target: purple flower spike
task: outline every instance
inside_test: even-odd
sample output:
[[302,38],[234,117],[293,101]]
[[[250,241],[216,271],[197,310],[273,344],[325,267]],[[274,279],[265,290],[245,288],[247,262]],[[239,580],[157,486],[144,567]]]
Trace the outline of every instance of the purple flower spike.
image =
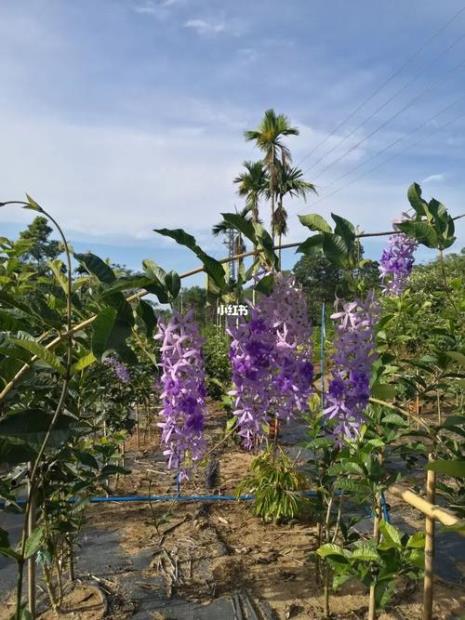
[[404,233],[395,233],[389,237],[389,246],[384,249],[382,256],[380,260],[379,270],[384,286],[383,292],[392,295],[397,296],[401,294],[405,289],[414,264],[414,253],[418,245],[416,241]]
[[113,369],[114,373],[117,378],[121,383],[126,384],[130,383],[131,377],[128,368],[114,356],[109,356],[104,359],[103,363],[107,366]]
[[313,367],[311,363],[311,329],[304,295],[291,276],[277,274],[272,295],[262,297],[256,307],[252,307],[249,321],[243,319],[236,327],[232,326],[227,330],[232,337],[230,355],[234,388],[230,393],[235,398],[235,411],[239,432],[245,448],[252,449],[263,437],[265,424],[274,416],[287,420],[297,411],[306,409],[313,377]]
[[375,347],[374,327],[378,317],[378,305],[371,293],[365,302],[358,300],[343,305],[343,311],[335,313],[331,317],[336,323],[335,352],[333,356],[332,377],[326,395],[326,405],[324,412],[328,419],[333,419],[337,422],[334,432],[339,441],[356,439],[364,419],[364,412],[369,401],[370,389],[370,378],[372,365],[376,358]]
[[197,326],[193,319],[193,314],[192,310],[183,316],[176,312],[167,323],[159,322],[160,333],[154,337],[162,341],[161,354],[162,375],[161,380],[162,391],[161,396],[163,406],[161,412],[163,421],[157,425],[162,429],[161,442],[165,446],[164,454],[167,458],[168,467],[178,471],[180,480],[188,478],[192,464],[201,459],[205,451],[205,442],[203,436],[205,401],[205,381],[203,357],[201,352],[202,342]]

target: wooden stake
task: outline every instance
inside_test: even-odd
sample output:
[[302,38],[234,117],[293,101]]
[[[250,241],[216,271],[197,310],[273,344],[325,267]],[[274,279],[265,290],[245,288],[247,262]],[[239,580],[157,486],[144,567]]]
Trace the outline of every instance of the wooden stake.
[[[375,509],[374,523],[373,528],[373,538],[376,544],[379,544],[380,535],[381,507],[380,498],[377,498]],[[375,586],[374,584],[370,586],[369,599],[368,620],[375,620],[376,614]]]
[[[433,609],[434,571],[433,565],[434,561],[435,539],[435,522],[434,517],[427,515],[425,521],[425,568],[424,585],[423,608],[423,620],[432,620]],[[426,496],[428,501],[433,505],[435,500],[436,472],[427,469],[426,488]],[[433,458],[429,454],[429,462],[432,462]]]
[[[28,610],[33,619],[36,617],[36,567],[35,554],[27,560],[28,595]],[[32,534],[36,524],[36,493],[29,487],[29,500],[30,504],[27,528],[27,533],[28,539]]]

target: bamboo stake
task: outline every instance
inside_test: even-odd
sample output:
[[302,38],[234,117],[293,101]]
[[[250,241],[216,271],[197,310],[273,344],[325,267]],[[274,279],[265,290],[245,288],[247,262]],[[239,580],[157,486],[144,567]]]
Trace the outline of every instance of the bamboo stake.
[[[425,521],[425,567],[424,584],[423,607],[423,620],[432,620],[433,608],[434,574],[435,531],[435,521],[433,517],[427,515]],[[435,500],[436,476],[436,472],[431,470],[427,470],[426,485],[426,496],[428,501],[433,504]],[[429,454],[429,462],[432,462],[433,458]]]
[[[35,554],[27,560],[28,598],[28,610],[32,618],[35,618],[36,614],[36,565]],[[32,534],[36,524],[36,493],[33,489],[32,491],[29,483],[30,506],[27,525],[27,533],[28,539]],[[32,464],[30,464],[31,470],[32,468]]]
[[395,484],[389,487],[388,493],[401,499],[427,516],[438,521],[444,525],[449,527],[454,526],[460,523],[460,519],[451,512],[444,508],[437,506],[401,485]]
[[[380,497],[378,497],[376,501],[373,530],[373,539],[377,545],[380,539],[381,506],[380,501]],[[369,598],[368,620],[375,620],[376,612],[376,593],[375,584],[370,585]]]

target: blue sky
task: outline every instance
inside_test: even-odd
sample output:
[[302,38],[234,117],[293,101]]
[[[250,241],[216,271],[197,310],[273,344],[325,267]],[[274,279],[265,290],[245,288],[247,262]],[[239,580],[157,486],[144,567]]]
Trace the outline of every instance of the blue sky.
[[[425,196],[441,199],[455,215],[465,210],[462,198],[465,188],[465,63],[465,17],[465,11],[427,45],[366,105],[332,136],[330,132],[397,70],[462,7],[464,0],[399,0],[315,1],[123,0],[21,0],[1,0],[0,9],[0,201],[31,194],[60,220],[77,250],[90,250],[136,269],[145,256],[169,268],[189,269],[196,259],[151,231],[156,227],[185,227],[215,256],[224,255],[224,248],[208,232],[221,213],[242,206],[232,181],[244,160],[258,158],[258,152],[242,139],[242,130],[255,127],[267,107],[286,114],[302,133],[289,141],[296,164],[301,163],[308,179],[318,186],[320,199],[287,203],[290,220],[289,241],[305,236],[296,214],[316,211],[326,216],[333,210],[369,230],[385,229],[407,206],[405,191],[413,180],[422,183]],[[3,234],[15,234],[28,220],[28,213],[3,209],[0,218]],[[368,243],[368,255],[378,256],[382,241]],[[355,178],[398,152],[397,156],[364,177]],[[414,103],[389,123],[389,118],[415,98]],[[465,245],[465,225],[461,225],[458,247]],[[396,140],[396,146],[374,159],[369,159]],[[308,158],[307,154],[322,140],[327,141]],[[289,266],[295,260],[292,254],[286,259]],[[333,152],[314,165],[331,148]]]

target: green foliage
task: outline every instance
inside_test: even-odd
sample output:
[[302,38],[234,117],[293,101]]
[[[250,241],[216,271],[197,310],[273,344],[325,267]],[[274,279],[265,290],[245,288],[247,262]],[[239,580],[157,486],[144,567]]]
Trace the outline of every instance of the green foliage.
[[396,581],[401,576],[405,576],[412,580],[420,579],[422,572],[424,561],[424,535],[419,533],[409,536],[400,532],[397,528],[385,521],[381,521],[380,527],[381,533],[381,541],[377,544],[372,540],[359,540],[347,547],[332,543],[323,544],[316,553],[329,564],[333,574],[333,589],[337,590],[342,585],[351,578],[356,578],[367,587],[374,585],[375,590],[376,609],[384,608],[388,604],[396,590]]
[[216,400],[220,400],[225,395],[231,380],[231,372],[228,354],[229,352],[229,337],[222,330],[215,325],[209,325],[204,328],[202,334],[204,341],[203,350],[206,375],[207,389],[208,395]]
[[305,477],[296,470],[295,464],[282,449],[273,447],[266,450],[254,459],[251,466],[251,472],[240,484],[237,490],[237,495],[248,493],[256,494],[253,504],[253,513],[264,520],[277,522],[298,516],[309,501],[301,494],[305,487]]

